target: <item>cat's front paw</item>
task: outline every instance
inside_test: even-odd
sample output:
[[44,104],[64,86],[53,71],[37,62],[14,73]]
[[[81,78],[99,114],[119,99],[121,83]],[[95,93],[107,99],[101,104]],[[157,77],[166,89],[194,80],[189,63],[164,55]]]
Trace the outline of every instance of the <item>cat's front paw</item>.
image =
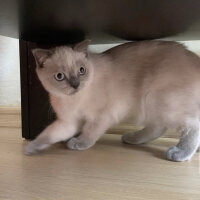
[[167,158],[170,160],[180,162],[188,160],[193,156],[191,155],[185,150],[181,149],[176,146],[174,146],[170,148],[167,152]]
[[78,138],[72,137],[74,138],[72,138],[68,141],[66,145],[69,149],[76,150],[84,150],[89,148],[93,145],[89,144],[89,142],[82,140]]
[[37,146],[33,140],[32,142],[31,142],[25,147],[25,151],[24,151],[26,155],[32,155],[38,153],[38,149]]
[[40,151],[48,147],[50,145],[44,144],[39,144],[37,141],[33,140],[35,141],[31,141],[25,148],[25,154],[28,155],[33,155],[39,153],[39,151]]

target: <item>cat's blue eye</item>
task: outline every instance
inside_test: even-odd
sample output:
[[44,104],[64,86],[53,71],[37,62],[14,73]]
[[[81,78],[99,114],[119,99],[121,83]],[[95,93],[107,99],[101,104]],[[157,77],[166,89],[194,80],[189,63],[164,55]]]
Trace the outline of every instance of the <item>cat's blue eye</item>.
[[57,81],[61,81],[65,79],[65,77],[64,73],[58,72],[60,73],[56,73],[54,76]]
[[84,75],[86,71],[84,67],[80,67],[79,72],[80,75]]

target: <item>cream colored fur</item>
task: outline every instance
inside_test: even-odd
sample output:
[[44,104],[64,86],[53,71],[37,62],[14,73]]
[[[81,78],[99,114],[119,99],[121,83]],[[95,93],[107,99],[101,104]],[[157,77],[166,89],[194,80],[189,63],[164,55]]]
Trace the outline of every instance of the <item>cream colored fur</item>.
[[[146,127],[138,132],[124,135],[122,139],[125,143],[136,144],[146,143],[162,135],[168,129],[175,128],[183,134],[178,145],[169,149],[167,153],[167,158],[174,161],[180,161],[189,160],[196,151],[200,142],[199,122],[200,112],[200,59],[194,54],[186,49],[180,44],[173,42],[150,41],[126,43],[113,48],[101,54],[94,54],[87,51],[88,42],[84,41],[73,48],[69,47],[57,47],[56,49],[46,50],[37,49],[33,51],[34,56],[37,64],[37,74],[45,89],[49,92],[51,104],[57,115],[57,120],[43,131],[39,136],[26,147],[26,154],[31,154],[36,153],[54,143],[61,141],[67,141],[67,147],[71,149],[83,150],[93,146],[106,130],[113,125],[123,121],[134,122]],[[80,83],[79,87],[75,89],[69,84],[70,76],[77,76]],[[55,80],[54,76],[57,72],[61,72],[65,74],[67,80],[59,81]],[[86,67],[86,74],[82,76],[77,75],[80,66]],[[82,133],[76,137],[76,133]]]

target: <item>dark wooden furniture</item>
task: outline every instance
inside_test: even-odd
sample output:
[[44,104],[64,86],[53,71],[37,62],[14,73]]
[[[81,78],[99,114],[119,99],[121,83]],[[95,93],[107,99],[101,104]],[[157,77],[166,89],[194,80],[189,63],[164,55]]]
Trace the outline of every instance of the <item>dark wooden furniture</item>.
[[110,43],[119,42],[125,40],[131,40],[152,39],[172,36],[176,39],[194,40],[200,38],[200,0],[171,0],[167,1],[155,0],[47,0],[0,0],[0,34],[3,35],[20,39],[20,57],[21,79],[22,111],[22,126],[23,138],[32,139],[44,129],[46,125],[56,118],[51,111],[48,100],[48,96],[37,79],[35,72],[35,65],[30,49],[37,47],[46,47],[63,44],[71,44],[82,40],[85,38],[91,38],[93,43]]

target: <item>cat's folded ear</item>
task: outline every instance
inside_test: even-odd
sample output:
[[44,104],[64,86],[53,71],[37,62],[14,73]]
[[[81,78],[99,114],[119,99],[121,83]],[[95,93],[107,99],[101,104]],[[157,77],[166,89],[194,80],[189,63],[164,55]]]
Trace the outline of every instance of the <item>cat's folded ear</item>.
[[85,40],[81,42],[76,44],[73,48],[74,51],[82,52],[86,54],[86,57],[88,52],[88,47],[91,41],[92,40],[87,40],[89,39]]
[[43,68],[44,66],[44,64],[47,58],[48,58],[52,55],[52,51],[47,49],[43,49],[35,48],[37,49],[33,49],[32,52],[33,55],[35,59],[36,63],[38,67]]

